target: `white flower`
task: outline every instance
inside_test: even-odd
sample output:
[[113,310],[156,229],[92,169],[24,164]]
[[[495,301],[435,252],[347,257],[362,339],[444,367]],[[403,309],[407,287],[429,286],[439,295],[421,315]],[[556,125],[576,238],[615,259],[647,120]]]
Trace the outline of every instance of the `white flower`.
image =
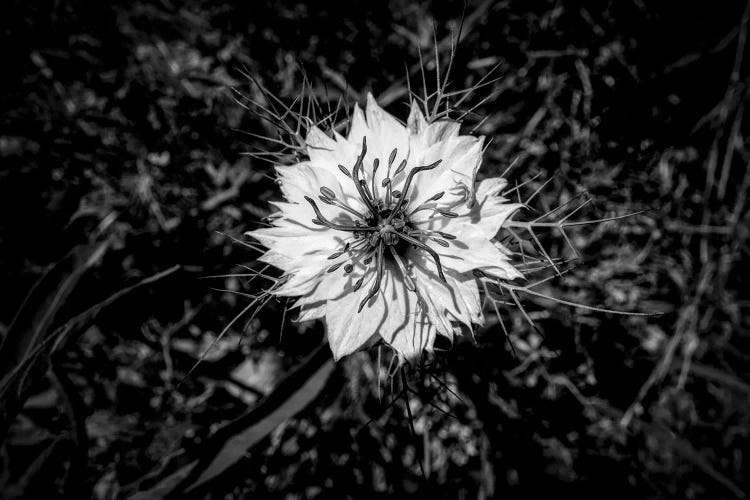
[[273,204],[278,211],[271,216],[272,226],[247,233],[269,249],[259,260],[280,268],[285,274],[271,293],[277,296],[300,297],[293,306],[299,309],[299,320],[324,319],[333,356],[338,359],[380,338],[405,358],[413,358],[432,348],[436,333],[451,338],[465,326],[470,330],[484,321],[477,279],[473,271],[480,270],[504,281],[523,277],[510,263],[508,252],[493,239],[507,218],[521,206],[499,196],[507,181],[501,178],[485,179],[475,187],[475,178],[482,159],[483,138],[459,134],[460,123],[448,119],[429,123],[414,102],[406,126],[384,111],[369,94],[365,113],[355,106],[348,138],[334,132],[332,138],[313,125],[305,138],[308,161],[276,168],[284,200]]

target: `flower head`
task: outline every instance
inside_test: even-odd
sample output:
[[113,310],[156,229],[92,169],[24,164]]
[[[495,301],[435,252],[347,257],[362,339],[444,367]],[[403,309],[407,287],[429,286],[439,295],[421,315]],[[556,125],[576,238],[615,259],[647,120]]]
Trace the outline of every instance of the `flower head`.
[[445,119],[429,123],[414,102],[406,126],[381,108],[369,94],[365,112],[355,106],[346,138],[333,130],[332,137],[312,125],[305,139],[306,160],[294,165],[275,167],[284,201],[272,203],[278,211],[271,216],[272,226],[247,233],[269,249],[260,260],[283,270],[283,277],[271,291],[275,296],[299,297],[293,306],[299,309],[299,320],[324,319],[333,356],[338,359],[380,339],[408,360],[431,348],[438,333],[451,339],[454,335],[484,322],[476,270],[506,281],[524,276],[510,262],[509,251],[493,240],[508,217],[522,206],[499,195],[507,183],[503,178],[488,178],[476,184],[476,176],[482,160],[483,138],[459,134],[460,122]]

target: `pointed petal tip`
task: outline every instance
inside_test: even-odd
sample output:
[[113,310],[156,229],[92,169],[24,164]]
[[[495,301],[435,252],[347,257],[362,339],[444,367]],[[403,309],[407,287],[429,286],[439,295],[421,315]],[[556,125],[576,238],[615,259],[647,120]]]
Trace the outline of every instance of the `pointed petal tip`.
[[320,147],[326,144],[330,144],[334,140],[330,137],[321,129],[316,125],[312,125],[308,127],[307,133],[305,137],[305,145],[315,147]]
[[416,99],[411,99],[411,107],[409,115],[407,119],[407,127],[410,133],[414,135],[418,134],[428,126],[426,119]]

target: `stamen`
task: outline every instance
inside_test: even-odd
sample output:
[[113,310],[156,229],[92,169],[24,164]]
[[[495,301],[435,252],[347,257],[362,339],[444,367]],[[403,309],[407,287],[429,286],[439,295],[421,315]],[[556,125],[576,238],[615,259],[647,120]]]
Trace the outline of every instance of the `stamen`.
[[380,288],[380,283],[382,279],[384,266],[383,259],[384,248],[385,244],[381,241],[378,247],[377,258],[377,274],[374,282],[366,297],[361,302],[358,309],[358,313],[360,312],[370,299],[376,295]]
[[444,275],[440,261],[439,255],[431,248],[425,244],[403,233],[395,231],[401,238],[415,246],[424,250],[428,252],[435,262],[437,269],[438,274],[441,280],[445,283],[447,283],[447,280]]
[[413,281],[402,259],[395,250],[393,246],[389,246],[390,253],[396,262],[402,274],[408,290],[412,292],[416,291],[416,286]]
[[348,225],[336,224],[329,221],[323,216],[314,200],[306,195],[304,199],[311,204],[316,214],[317,218],[312,220],[314,224],[325,226],[333,229],[352,232],[373,231],[378,231],[378,228],[368,226]]

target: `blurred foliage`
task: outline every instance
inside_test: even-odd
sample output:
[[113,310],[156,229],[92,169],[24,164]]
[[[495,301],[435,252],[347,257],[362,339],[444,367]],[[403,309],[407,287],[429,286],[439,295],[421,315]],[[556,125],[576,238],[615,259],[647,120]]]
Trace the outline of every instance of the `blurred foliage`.
[[[389,407],[389,382],[373,367],[374,353],[358,354],[341,365],[315,405],[275,431],[196,498],[359,498],[420,492],[448,498],[526,498],[547,493],[638,498],[744,498],[750,486],[750,338],[749,155],[745,147],[748,9],[740,3],[571,2],[469,1],[452,77],[455,88],[471,85],[498,62],[501,77],[483,92],[490,97],[467,118],[466,125],[491,139],[483,174],[501,173],[514,159],[511,180],[521,183],[540,173],[528,192],[553,179],[533,202],[543,212],[586,190],[595,202],[576,215],[582,220],[645,210],[640,216],[576,229],[572,239],[584,257],[574,271],[550,283],[547,292],[562,299],[623,310],[664,311],[658,318],[615,317],[525,298],[538,330],[530,329],[518,312],[506,310],[515,356],[495,322],[433,359],[435,377],[412,377],[410,403],[418,437],[411,436],[403,400]],[[241,271],[257,254],[232,241],[267,214],[267,201],[278,196],[267,164],[242,154],[263,146],[244,132],[264,132],[264,122],[234,102],[229,87],[254,95],[245,71],[290,103],[306,77],[332,98],[360,99],[370,89],[397,114],[405,116],[406,74],[438,40],[443,54],[462,17],[463,2],[125,1],[11,1],[0,22],[6,76],[0,82],[0,331],[5,349],[21,325],[24,297],[38,283],[26,306],[49,312],[44,329],[28,314],[41,336],[55,342],[66,324],[65,339],[32,382],[18,417],[3,425],[0,474],[3,497],[121,498],[157,483],[175,462],[199,457],[214,430],[242,415],[322,342],[322,326],[295,324],[282,303],[272,302],[249,322],[244,318],[216,343],[201,364],[189,370],[249,300],[236,292],[251,293],[262,285],[232,278],[211,282],[199,277]],[[80,317],[107,297],[176,265],[181,270]],[[570,256],[564,242],[552,235],[544,240],[554,254]]]

